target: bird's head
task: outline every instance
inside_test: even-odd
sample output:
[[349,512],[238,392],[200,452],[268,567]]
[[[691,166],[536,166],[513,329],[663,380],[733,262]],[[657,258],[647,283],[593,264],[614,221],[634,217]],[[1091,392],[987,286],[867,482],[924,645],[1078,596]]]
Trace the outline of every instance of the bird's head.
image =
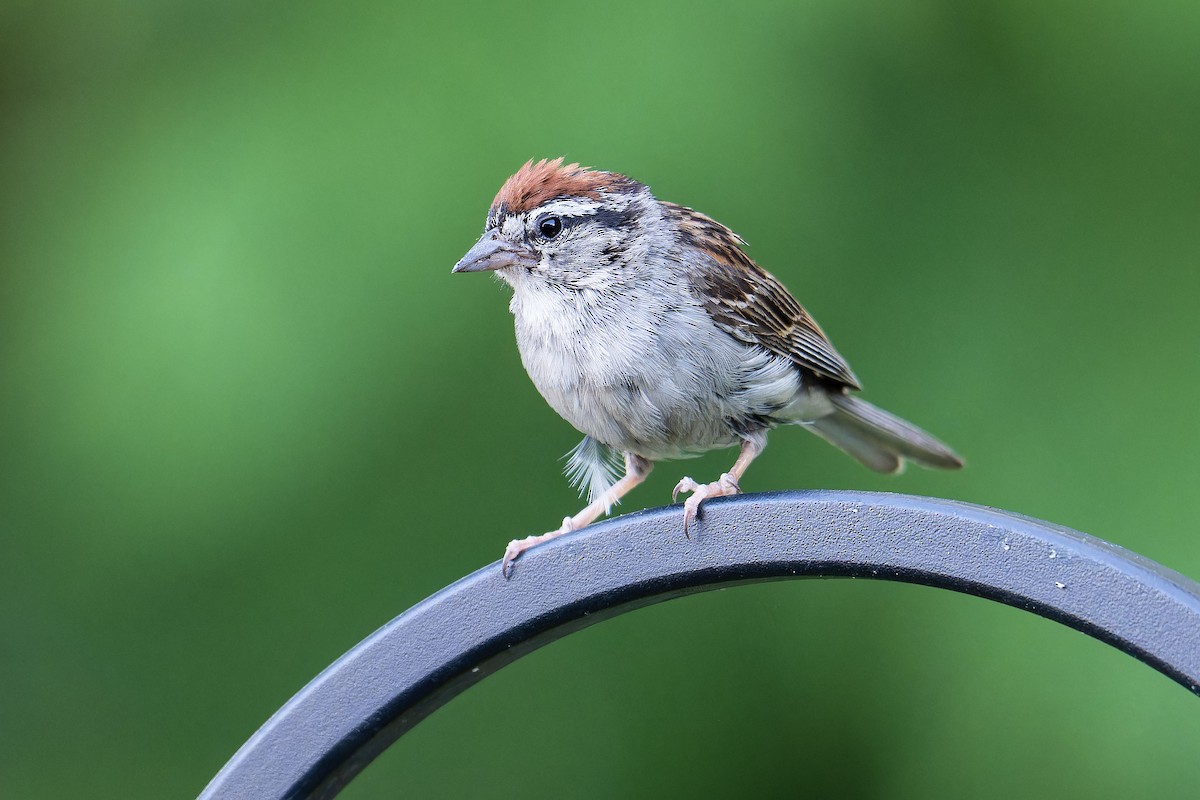
[[490,207],[483,235],[454,268],[453,272],[493,271],[515,288],[531,280],[568,287],[601,289],[623,282],[632,260],[644,249],[648,224],[661,217],[656,202],[644,185],[617,173],[605,172],[564,163],[562,158],[527,162],[504,183]]

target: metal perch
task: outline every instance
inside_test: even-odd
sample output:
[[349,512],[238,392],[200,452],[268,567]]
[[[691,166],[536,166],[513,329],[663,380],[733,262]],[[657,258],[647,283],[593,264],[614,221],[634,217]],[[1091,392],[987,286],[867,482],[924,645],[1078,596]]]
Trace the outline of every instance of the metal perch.
[[330,798],[406,731],[464,689],[539,646],[600,621],[642,606],[721,586],[785,578],[852,577],[904,581],[963,592],[1021,608],[1077,629],[1132,655],[1200,695],[1200,585],[1134,553],[1082,533],[1012,513],[963,503],[899,495],[837,491],[806,491],[741,496],[707,502],[690,541],[682,536],[679,507],[661,508],[614,518],[528,551],[516,564],[512,580],[503,579],[498,562],[468,575],[395,618],[328,667],[279,710],[249,739],[205,789],[200,798]]

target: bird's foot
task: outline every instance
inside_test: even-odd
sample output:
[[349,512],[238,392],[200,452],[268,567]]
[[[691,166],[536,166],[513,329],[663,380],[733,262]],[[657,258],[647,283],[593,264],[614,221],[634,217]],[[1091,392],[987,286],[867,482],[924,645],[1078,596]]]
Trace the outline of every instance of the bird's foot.
[[723,473],[717,482],[706,484],[699,484],[689,477],[684,477],[676,486],[671,497],[674,503],[681,492],[691,492],[684,504],[684,534],[690,538],[689,527],[697,518],[701,502],[709,498],[740,494],[741,490],[739,485],[729,473]]
[[532,547],[560,536],[573,530],[573,521],[571,517],[566,517],[559,529],[544,534],[531,536],[521,539],[511,541],[506,548],[502,561],[502,574],[506,579],[511,577],[513,562],[524,552]]

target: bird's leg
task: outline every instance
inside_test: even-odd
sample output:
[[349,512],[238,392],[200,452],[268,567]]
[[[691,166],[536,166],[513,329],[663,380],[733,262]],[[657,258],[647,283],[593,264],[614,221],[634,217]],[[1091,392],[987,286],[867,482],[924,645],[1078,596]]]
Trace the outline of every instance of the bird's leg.
[[708,498],[732,495],[741,493],[739,482],[752,461],[765,449],[765,437],[759,435],[749,438],[743,439],[739,456],[729,472],[723,473],[716,482],[701,485],[688,476],[681,479],[673,491],[672,498],[673,503],[680,492],[692,492],[684,504],[684,534],[690,538],[689,526],[697,517],[701,502]]
[[512,563],[525,551],[534,546],[550,540],[569,532],[581,529],[594,521],[606,512],[631,490],[644,481],[653,466],[651,462],[639,456],[625,453],[625,475],[604,493],[575,515],[564,519],[561,528],[547,533],[511,541],[505,551],[502,562],[502,573],[506,578],[511,575]]

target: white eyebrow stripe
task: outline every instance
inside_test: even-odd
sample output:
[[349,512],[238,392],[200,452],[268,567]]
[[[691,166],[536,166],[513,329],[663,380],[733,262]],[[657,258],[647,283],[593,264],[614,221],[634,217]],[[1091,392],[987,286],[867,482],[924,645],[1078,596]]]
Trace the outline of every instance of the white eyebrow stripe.
[[530,214],[534,217],[547,213],[556,215],[573,217],[590,215],[601,209],[601,203],[592,200],[579,198],[564,198],[546,203],[532,210]]

